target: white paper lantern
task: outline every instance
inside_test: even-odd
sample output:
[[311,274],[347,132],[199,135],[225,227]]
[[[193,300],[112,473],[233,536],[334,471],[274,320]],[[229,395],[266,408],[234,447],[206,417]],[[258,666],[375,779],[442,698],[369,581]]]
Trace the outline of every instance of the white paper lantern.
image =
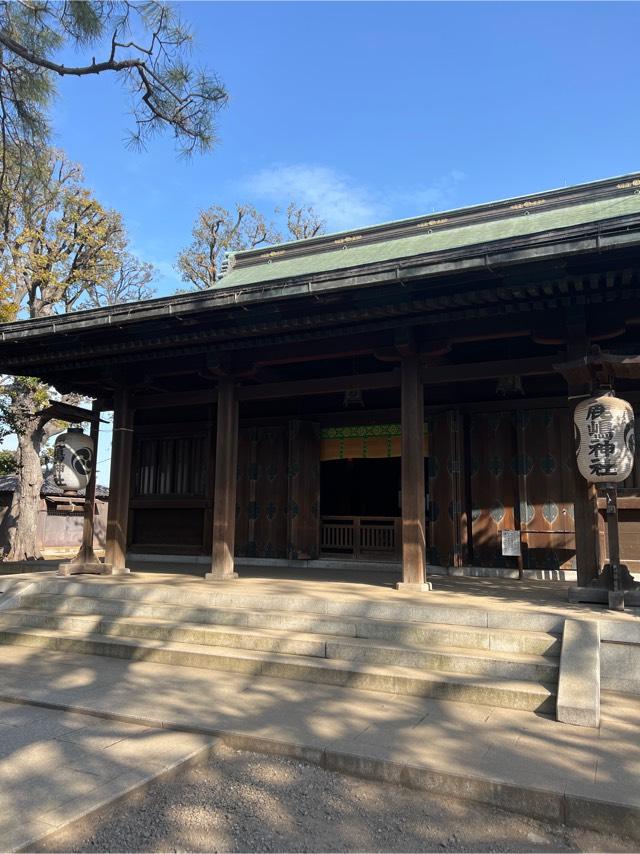
[[65,491],[78,491],[86,488],[94,461],[94,446],[92,438],[84,433],[81,427],[72,427],[57,437],[54,447],[54,461],[53,470],[54,482]]
[[611,391],[581,401],[576,407],[574,417],[577,465],[580,472],[585,479],[593,483],[618,483],[624,481],[631,473],[633,468],[635,447],[634,410],[629,403],[616,397]]

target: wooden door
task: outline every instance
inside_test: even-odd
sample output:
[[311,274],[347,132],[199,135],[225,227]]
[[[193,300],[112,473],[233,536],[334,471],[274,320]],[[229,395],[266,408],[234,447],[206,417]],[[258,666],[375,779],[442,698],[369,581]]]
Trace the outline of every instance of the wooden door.
[[515,412],[492,412],[488,413],[473,413],[470,418],[470,474],[473,563],[478,566],[499,567],[517,567],[516,559],[502,557],[502,530],[513,530],[516,526],[517,483],[514,462],[516,455],[514,420]]
[[574,455],[566,408],[523,410],[493,413],[475,413],[471,416],[470,455],[470,472],[472,515],[473,558],[476,565],[516,568],[516,559],[502,557],[501,532],[508,529],[521,531],[524,568],[532,569],[555,570],[575,567],[575,536],[571,466]]
[[289,449],[288,554],[289,559],[314,559],[319,556],[320,534],[320,431],[317,423],[303,421],[290,421],[289,426]]
[[458,411],[450,410],[430,416],[428,423],[428,468],[427,505],[428,535],[427,562],[435,565],[456,566],[463,565],[467,560],[466,509],[462,431],[462,418]]
[[516,416],[518,446],[516,464],[519,487],[521,531],[523,536],[525,568],[551,570],[575,568],[575,538],[572,465],[574,456],[567,408],[520,410]]

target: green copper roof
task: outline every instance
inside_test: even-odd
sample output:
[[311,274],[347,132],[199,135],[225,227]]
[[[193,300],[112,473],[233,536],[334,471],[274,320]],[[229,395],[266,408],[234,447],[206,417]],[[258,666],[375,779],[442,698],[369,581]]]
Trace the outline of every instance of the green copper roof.
[[[491,207],[462,209],[450,216],[434,214],[430,218],[416,219],[339,236],[334,235],[273,248],[238,254],[236,265],[223,277],[222,287],[236,288],[266,282],[291,279],[372,264],[399,260],[536,234],[640,213],[640,194],[632,189],[640,184],[637,179],[625,183],[609,184],[606,198],[598,198],[577,202],[572,198],[569,204],[562,204],[562,191],[554,191],[549,196],[527,197],[527,201],[510,200]],[[468,222],[477,215],[476,210],[481,212],[481,221]],[[583,189],[582,198],[589,196]],[[551,209],[543,209],[548,203]]]

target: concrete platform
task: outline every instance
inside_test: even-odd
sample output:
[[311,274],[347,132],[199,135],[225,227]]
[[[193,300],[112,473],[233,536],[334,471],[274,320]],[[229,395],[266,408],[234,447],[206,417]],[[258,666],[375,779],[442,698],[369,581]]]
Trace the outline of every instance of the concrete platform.
[[[421,593],[410,593],[394,590],[398,577],[396,572],[377,572],[368,577],[365,573],[330,572],[276,566],[265,568],[240,566],[238,580],[226,582],[204,582],[204,573],[151,571],[135,572],[116,578],[91,576],[86,579],[99,584],[170,585],[176,589],[202,589],[253,595],[325,597],[329,591],[332,599],[341,602],[377,603],[381,601],[423,605],[428,604],[495,611],[544,614],[559,617],[591,617],[637,621],[640,609],[629,608],[625,613],[610,612],[602,605],[567,602],[568,582],[526,579],[522,580],[506,578],[432,577],[433,590]],[[50,569],[46,571],[15,573],[5,576],[0,573],[0,596],[12,586],[56,576]]]

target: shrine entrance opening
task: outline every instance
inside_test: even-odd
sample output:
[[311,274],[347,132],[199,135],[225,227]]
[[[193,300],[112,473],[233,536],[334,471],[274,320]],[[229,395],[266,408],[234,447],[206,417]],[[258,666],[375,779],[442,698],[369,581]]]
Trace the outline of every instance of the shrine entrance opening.
[[401,550],[400,470],[400,457],[385,459],[340,459],[321,462],[321,553],[326,556],[379,560],[399,559]]
[[[398,561],[402,558],[401,461],[401,424],[374,424],[323,428],[320,434],[320,554],[325,557],[337,557],[377,561]],[[425,431],[425,455],[428,449]]]

